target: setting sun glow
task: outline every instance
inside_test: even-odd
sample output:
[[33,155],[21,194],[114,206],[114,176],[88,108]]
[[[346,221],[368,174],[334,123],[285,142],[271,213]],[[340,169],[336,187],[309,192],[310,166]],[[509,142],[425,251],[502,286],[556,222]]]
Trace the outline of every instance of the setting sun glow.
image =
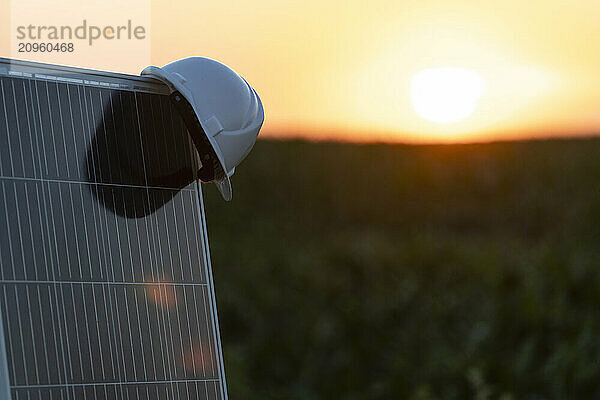
[[411,103],[416,113],[424,119],[441,124],[454,123],[464,120],[472,114],[484,89],[484,81],[482,77],[472,70],[452,67],[442,67],[423,70],[415,74],[411,80]]

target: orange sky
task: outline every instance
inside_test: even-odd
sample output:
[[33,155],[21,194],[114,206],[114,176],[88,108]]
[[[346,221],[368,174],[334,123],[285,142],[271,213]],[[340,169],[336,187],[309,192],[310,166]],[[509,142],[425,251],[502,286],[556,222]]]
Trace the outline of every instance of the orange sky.
[[[421,142],[442,141],[446,142],[499,139],[600,132],[600,4],[599,0],[539,1],[505,0],[491,3],[479,0],[427,1],[389,1],[385,0],[330,2],[309,0],[297,1],[190,1],[175,2],[151,1],[150,60],[158,66],[189,55],[200,55],[218,59],[238,71],[258,90],[267,111],[263,135],[283,137],[300,136],[317,139],[378,140]],[[410,83],[414,73],[433,67],[457,67],[474,71],[485,80],[486,85],[472,115],[459,122],[440,124],[424,120],[414,111],[410,99]],[[140,56],[134,60],[115,56],[110,69],[138,74],[148,61]],[[5,29],[0,55],[10,55],[6,38],[14,34]],[[83,58],[78,64],[87,65]]]

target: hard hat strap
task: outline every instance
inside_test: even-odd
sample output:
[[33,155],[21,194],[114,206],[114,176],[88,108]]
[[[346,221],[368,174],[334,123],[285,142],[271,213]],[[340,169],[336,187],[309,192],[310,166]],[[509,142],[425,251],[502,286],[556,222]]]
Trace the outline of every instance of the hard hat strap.
[[202,165],[198,172],[198,178],[204,182],[209,182],[214,180],[223,178],[225,174],[220,164],[217,156],[202,126],[199,121],[195,111],[191,105],[183,95],[178,91],[174,91],[170,96],[171,100],[175,105],[175,107],[182,118],[198,152]]

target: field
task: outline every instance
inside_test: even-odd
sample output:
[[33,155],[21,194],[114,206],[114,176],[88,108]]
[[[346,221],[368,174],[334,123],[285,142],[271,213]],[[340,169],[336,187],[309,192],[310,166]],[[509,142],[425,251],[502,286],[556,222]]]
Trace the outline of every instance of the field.
[[208,224],[229,391],[231,399],[537,399],[600,398],[600,139],[584,139],[443,146],[372,145],[261,140],[233,177],[234,199],[230,204],[222,201],[213,187],[206,187]]

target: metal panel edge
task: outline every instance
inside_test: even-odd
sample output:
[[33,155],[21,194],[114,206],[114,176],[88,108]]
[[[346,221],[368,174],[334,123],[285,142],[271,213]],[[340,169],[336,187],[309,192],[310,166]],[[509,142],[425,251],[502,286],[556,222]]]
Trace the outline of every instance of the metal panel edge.
[[161,94],[169,95],[169,89],[164,83],[152,78],[133,75],[74,67],[41,63],[5,58],[0,58],[0,75],[13,76],[25,78],[29,78],[44,79],[69,83],[85,83],[76,80],[86,80],[86,84],[90,85],[91,80],[93,86],[124,90],[144,91]]
[[4,331],[4,326],[2,314],[2,310],[0,308],[0,398],[7,400],[11,399],[10,385],[8,369]]
[[197,192],[197,205],[199,212],[199,216],[202,229],[202,242],[205,249],[204,253],[208,288],[210,290],[213,327],[215,337],[216,347],[215,351],[219,358],[218,359],[220,369],[219,373],[221,378],[221,388],[223,399],[227,400],[228,398],[225,373],[220,331],[217,312],[216,297],[213,281],[212,268],[205,213],[204,203],[201,182],[196,180]]

